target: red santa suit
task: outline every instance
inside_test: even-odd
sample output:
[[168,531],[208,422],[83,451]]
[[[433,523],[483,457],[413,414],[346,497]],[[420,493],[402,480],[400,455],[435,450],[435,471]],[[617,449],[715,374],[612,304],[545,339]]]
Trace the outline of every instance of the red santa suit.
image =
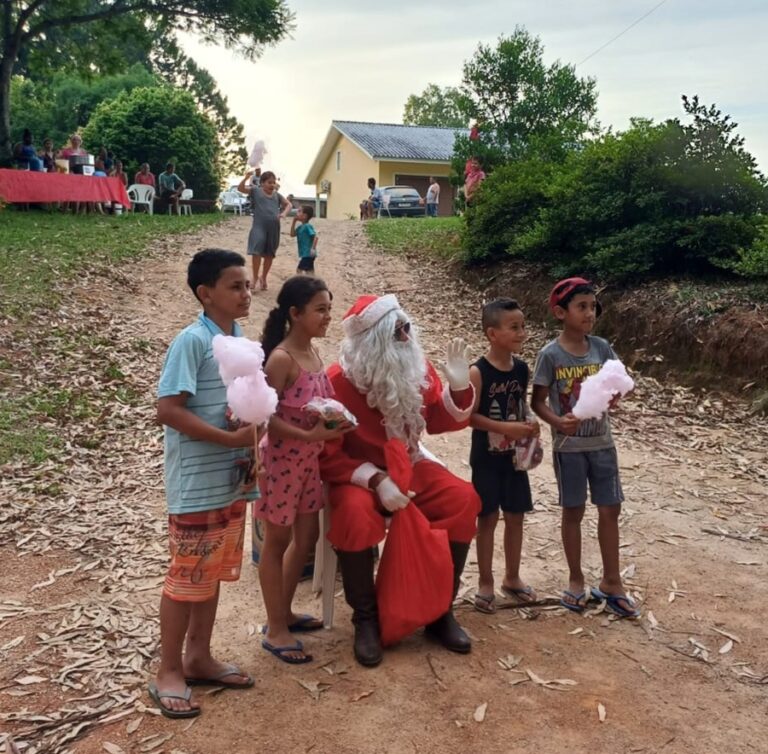
[[[337,397],[358,420],[358,427],[333,443],[327,443],[320,460],[322,479],[329,484],[329,498],[331,517],[328,539],[335,548],[346,551],[358,551],[375,546],[385,535],[384,511],[373,492],[366,485],[377,472],[387,470],[383,449],[388,437],[381,412],[369,406],[364,395],[345,376],[339,364],[335,364],[327,371]],[[448,530],[449,541],[469,543],[475,534],[480,501],[472,485],[454,475],[439,463],[427,458],[422,451],[413,451],[414,471],[411,489],[415,494],[413,501],[434,527]],[[452,394],[441,382],[432,364],[427,362],[427,385],[423,392],[422,414],[426,423],[426,431],[431,434],[460,430],[468,425],[474,400],[473,388]]]

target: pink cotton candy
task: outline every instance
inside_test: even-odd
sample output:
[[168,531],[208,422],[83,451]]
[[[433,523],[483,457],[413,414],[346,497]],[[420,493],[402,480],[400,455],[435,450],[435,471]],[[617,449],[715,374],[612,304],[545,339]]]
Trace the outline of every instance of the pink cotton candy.
[[236,377],[242,377],[257,373],[261,370],[264,360],[264,353],[260,344],[243,337],[225,336],[220,334],[213,337],[213,355],[219,365],[219,371],[224,385],[230,385]]
[[222,380],[227,387],[227,400],[230,407],[237,417],[244,422],[259,424],[266,422],[276,409],[278,400],[276,392],[267,382],[262,368],[264,353],[260,344],[243,337],[226,336],[219,334],[213,338],[213,355],[219,365],[219,370]]
[[575,416],[582,420],[594,418],[599,418],[608,410],[610,402],[616,394],[625,395],[634,388],[634,381],[628,374],[624,365],[618,360],[607,360],[597,373],[586,378],[581,384],[579,397],[572,411]]
[[267,152],[264,140],[257,140],[254,145],[248,158],[247,163],[250,167],[257,168],[261,166],[264,160],[264,156]]
[[237,377],[227,388],[227,398],[229,405],[237,417],[243,421],[258,425],[265,423],[276,410],[278,400],[276,391],[268,385],[263,372],[243,377]]

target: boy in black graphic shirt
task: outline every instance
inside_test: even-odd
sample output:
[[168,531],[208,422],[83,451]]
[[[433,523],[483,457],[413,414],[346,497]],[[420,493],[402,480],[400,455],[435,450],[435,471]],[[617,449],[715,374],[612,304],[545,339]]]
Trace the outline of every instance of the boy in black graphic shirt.
[[470,378],[475,388],[476,398],[470,425],[473,429],[470,462],[472,469],[472,482],[482,501],[476,544],[479,573],[479,581],[474,603],[477,610],[491,614],[496,610],[493,571],[494,534],[501,508],[505,524],[504,544],[506,568],[500,591],[521,604],[537,600],[533,589],[522,581],[519,574],[523,531],[523,515],[533,509],[527,472],[515,469],[515,441],[538,437],[540,426],[528,412],[525,400],[530,370],[525,362],[513,355],[519,353],[526,338],[524,316],[516,300],[500,299],[485,305],[482,314],[482,328],[490,344],[488,351],[470,368]]
[[557,283],[550,294],[550,310],[564,326],[561,335],[543,347],[538,356],[534,372],[532,408],[552,428],[554,451],[553,456],[562,512],[561,531],[564,550],[569,569],[569,587],[562,592],[561,604],[573,612],[583,612],[588,599],[581,563],[581,523],[585,510],[588,486],[592,502],[598,508],[598,536],[604,572],[599,587],[590,589],[592,597],[605,601],[608,609],[622,617],[637,617],[639,612],[634,602],[625,592],[620,575],[619,560],[619,516],[624,498],[620,482],[617,456],[607,411],[601,418],[581,421],[571,412],[578,399],[583,379],[598,372],[605,361],[617,358],[608,342],[590,334],[600,310],[593,284],[582,278],[570,278]]

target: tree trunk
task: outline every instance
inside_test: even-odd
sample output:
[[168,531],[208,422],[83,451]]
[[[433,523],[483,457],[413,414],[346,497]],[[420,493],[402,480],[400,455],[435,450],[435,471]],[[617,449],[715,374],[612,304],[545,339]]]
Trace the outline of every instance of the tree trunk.
[[11,54],[11,50],[6,49],[5,53],[0,61],[0,166],[7,166],[11,164],[12,152],[12,147],[10,125],[10,96],[11,80],[15,56]]

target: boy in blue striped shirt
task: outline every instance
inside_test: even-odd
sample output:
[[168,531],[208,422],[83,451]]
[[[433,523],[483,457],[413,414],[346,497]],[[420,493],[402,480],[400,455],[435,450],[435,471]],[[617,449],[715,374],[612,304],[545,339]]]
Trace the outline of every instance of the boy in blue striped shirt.
[[160,606],[161,662],[155,681],[149,685],[149,694],[164,716],[172,718],[196,717],[200,712],[199,705],[191,699],[191,685],[207,685],[240,689],[252,687],[253,679],[234,666],[216,660],[211,654],[210,642],[218,604],[219,582],[239,579],[247,501],[255,495],[249,460],[254,446],[254,427],[233,424],[227,408],[226,391],[211,349],[215,334],[243,335],[235,319],[248,316],[251,298],[243,257],[231,251],[208,249],[198,252],[189,264],[187,282],[204,309],[197,321],[180,332],[168,348],[159,384],[157,418],[165,428],[165,477],[168,508],[171,559]]

